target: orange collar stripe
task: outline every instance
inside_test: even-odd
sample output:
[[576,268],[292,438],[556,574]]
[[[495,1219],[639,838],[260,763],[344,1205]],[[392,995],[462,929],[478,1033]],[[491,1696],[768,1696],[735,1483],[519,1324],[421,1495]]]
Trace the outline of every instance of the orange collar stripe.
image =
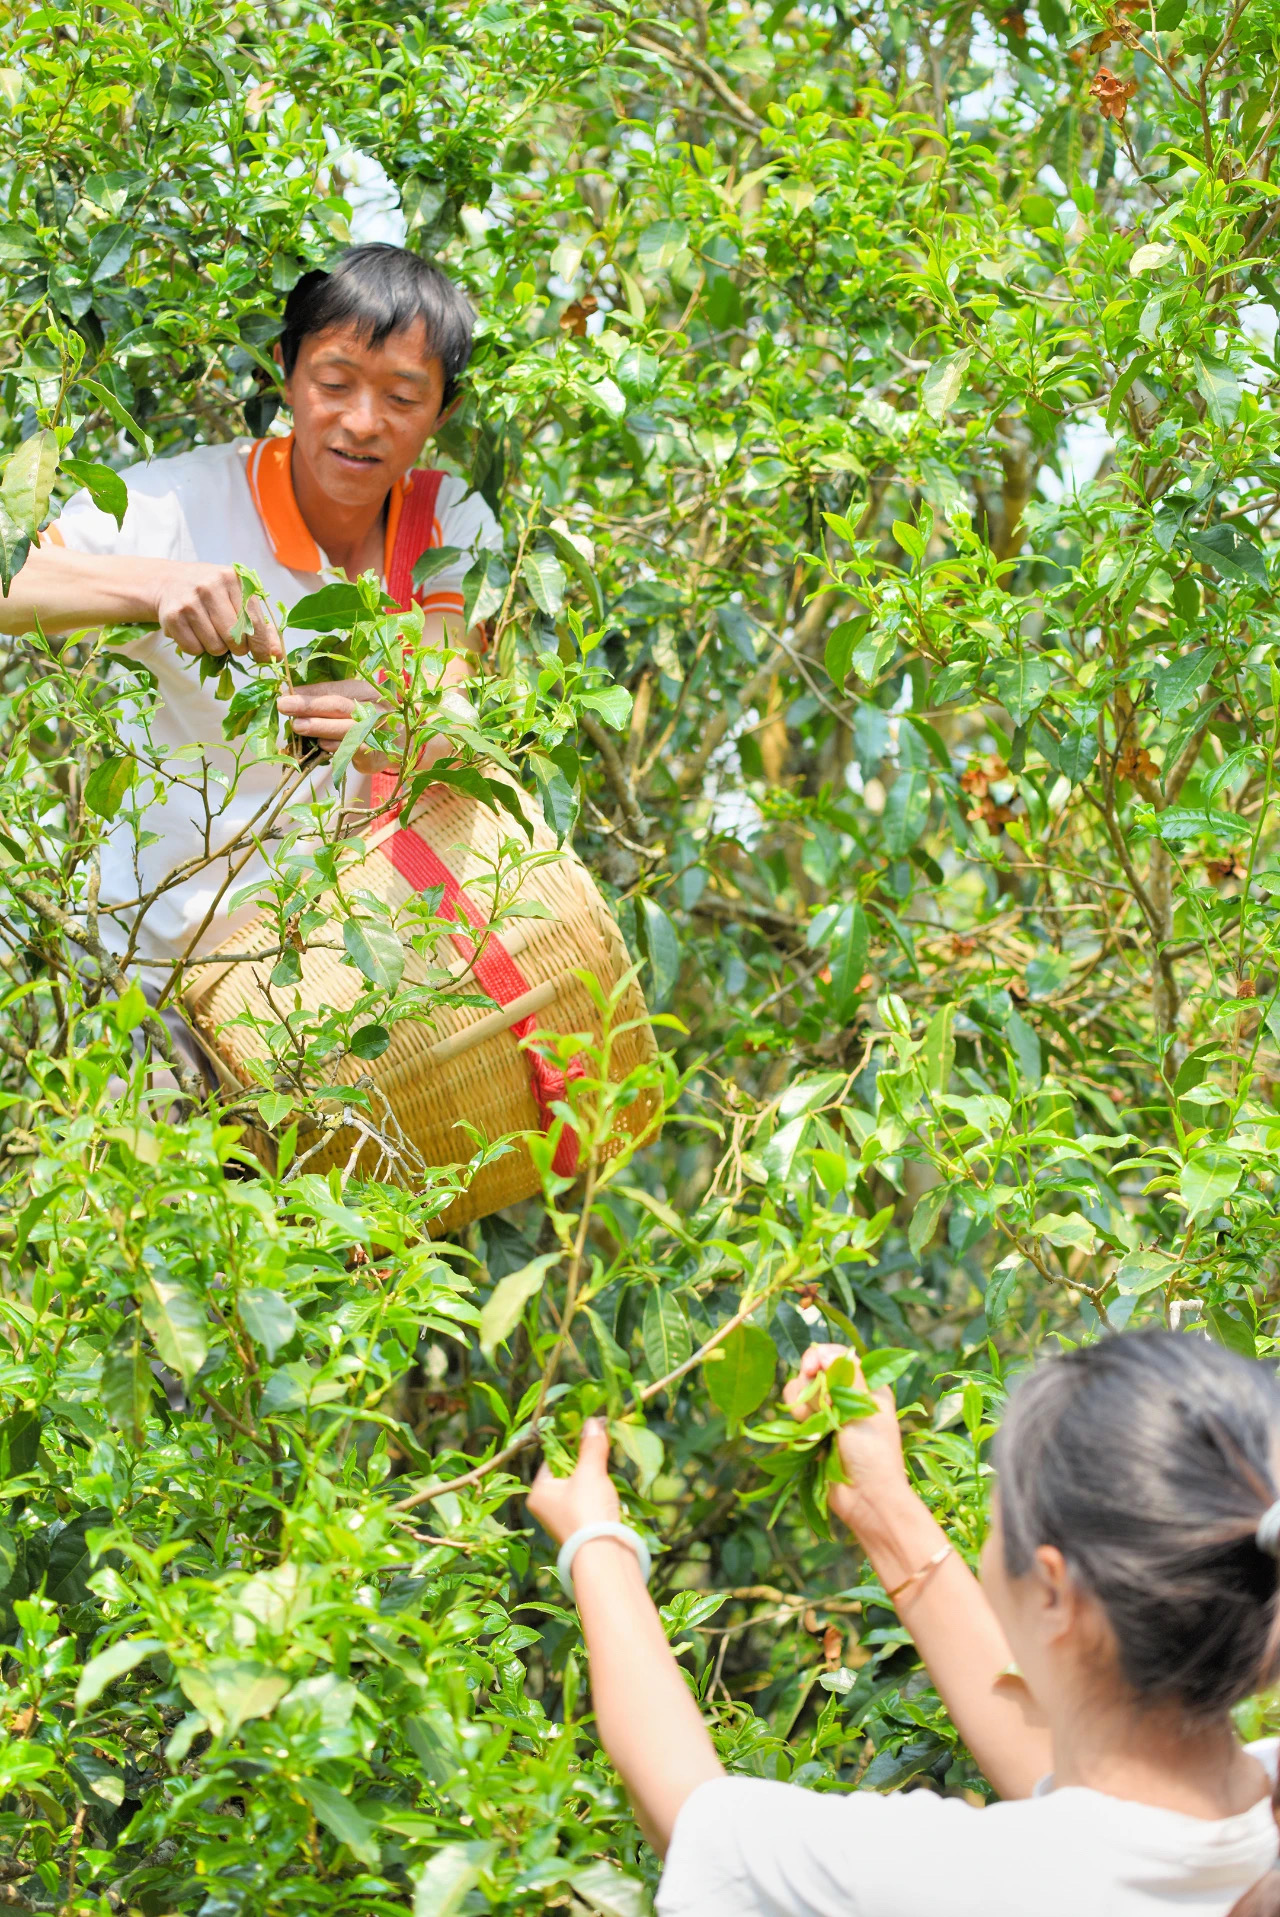
[[[321,550],[306,525],[296,501],[291,470],[293,435],[256,441],[248,458],[247,475],[252,497],[277,562],[293,572],[320,573],[325,563]],[[405,490],[404,479],[395,481],[388,500],[384,556],[384,579],[389,571]]]
[[250,452],[247,468],[247,475],[252,497],[277,562],[289,570],[306,573],[320,573],[323,562],[319,547],[306,526],[297,504],[292,483],[291,466],[293,438],[291,434],[286,437],[258,440]]

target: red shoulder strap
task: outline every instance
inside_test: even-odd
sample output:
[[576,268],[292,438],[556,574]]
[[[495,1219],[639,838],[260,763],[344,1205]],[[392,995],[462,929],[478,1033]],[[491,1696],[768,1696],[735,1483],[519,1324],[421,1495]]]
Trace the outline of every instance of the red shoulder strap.
[[[417,893],[440,887],[442,894],[440,913],[454,920],[458,929],[449,935],[459,953],[470,962],[476,983],[501,1007],[530,992],[529,981],[497,935],[489,933],[486,918],[432,846],[411,826],[401,828],[377,848]],[[543,1132],[550,1131],[556,1115],[552,1107],[567,1098],[567,1079],[581,1077],[585,1068],[581,1058],[575,1058],[565,1071],[530,1045],[525,1053],[532,1093]],[[573,1126],[564,1124],[552,1164],[553,1171],[564,1178],[577,1175],[580,1143]],[[538,1016],[531,1012],[508,1028],[514,1040],[525,1041],[539,1026]],[[480,936],[479,948],[470,933]]]
[[407,610],[413,601],[412,568],[423,553],[436,545],[436,506],[444,473],[440,470],[415,470],[408,476],[387,577],[387,591],[402,610]]
[[[378,848],[416,891],[442,887],[442,911],[460,925],[451,936],[460,953],[471,961],[477,983],[501,1007],[529,991],[529,982],[497,936],[490,935],[479,950],[462,926],[481,932],[488,928],[483,916],[427,841],[411,827],[402,827]],[[413,599],[412,567],[421,554],[436,545],[436,506],[443,472],[418,470],[408,476],[387,576],[387,591],[402,609],[408,609]],[[566,1078],[581,1076],[583,1064],[575,1058],[566,1073],[531,1047],[525,1052],[532,1092],[543,1131],[549,1131],[554,1119],[553,1104],[566,1098]],[[574,1129],[565,1124],[551,1168],[558,1176],[573,1177],[578,1169],[579,1143]],[[374,773],[371,779],[371,803],[377,809],[393,797],[394,781],[391,773]],[[537,1017],[531,1013],[509,1028],[517,1042],[530,1036],[537,1026]]]

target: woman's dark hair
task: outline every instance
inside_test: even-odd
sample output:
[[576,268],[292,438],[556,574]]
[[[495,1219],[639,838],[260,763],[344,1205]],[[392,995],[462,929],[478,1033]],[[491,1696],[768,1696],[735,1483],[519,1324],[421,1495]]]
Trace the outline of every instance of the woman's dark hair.
[[440,269],[404,248],[380,243],[353,247],[343,254],[331,272],[313,271],[303,275],[288,295],[280,344],[285,376],[292,375],[303,339],[336,328],[353,326],[364,344],[378,348],[388,337],[424,323],[426,357],[440,359],[444,374],[444,405],[452,401],[471,354],[474,313],[465,295]]
[[1075,1579],[1098,1599],[1114,1632],[1121,1675],[1140,1707],[1178,1707],[1191,1719],[1211,1718],[1274,1680],[1280,1663],[1277,1559],[1257,1542],[1258,1522],[1280,1494],[1280,1382],[1271,1370],[1201,1338],[1162,1331],[1117,1337],[1043,1361],[1016,1390],[998,1436],[996,1456],[1006,1569],[1013,1578],[1028,1572],[1038,1546],[1057,1546]]

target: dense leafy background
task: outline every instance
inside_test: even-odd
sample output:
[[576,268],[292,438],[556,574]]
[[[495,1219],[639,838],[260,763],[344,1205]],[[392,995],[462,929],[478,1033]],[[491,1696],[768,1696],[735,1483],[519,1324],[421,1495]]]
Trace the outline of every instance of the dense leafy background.
[[[501,1218],[451,1247],[425,1235],[449,1188],[249,1173],[237,1123],[175,1116],[132,1061],[145,1007],[93,945],[94,844],[148,777],[114,747],[126,683],[99,643],[11,642],[4,657],[0,902],[4,984],[3,1713],[0,1873],[19,1908],[224,1914],[362,1908],[636,1911],[654,1871],[591,1737],[577,1635],[517,1499],[536,1419],[558,1455],[587,1410],[609,1409],[638,1517],[662,1543],[656,1591],[732,1764],[805,1782],[980,1789],[878,1587],[822,1522],[822,1434],[796,1442],[773,1417],[772,1389],[815,1329],[859,1337],[898,1386],[920,1484],[965,1550],[981,1538],[986,1442],[1010,1367],[1044,1343],[1162,1317],[1252,1352],[1273,1350],[1280,1055],[1274,559],[1280,9],[1270,0],[1077,7],[544,4],[269,6],[192,0],[167,8],[65,6],[8,13],[3,26],[3,539],[9,564],[64,493],[139,455],[270,426],[274,316],[297,274],[351,237],[407,235],[468,284],[482,319],[467,403],[440,450],[502,509],[509,551],[474,587],[500,669],[458,765],[500,748],[615,898],[667,1027],[663,1142]],[[313,1090],[350,1025],[310,1032]],[[395,983],[374,973],[364,1011],[393,1016]],[[717,1335],[726,1356],[681,1369]]]

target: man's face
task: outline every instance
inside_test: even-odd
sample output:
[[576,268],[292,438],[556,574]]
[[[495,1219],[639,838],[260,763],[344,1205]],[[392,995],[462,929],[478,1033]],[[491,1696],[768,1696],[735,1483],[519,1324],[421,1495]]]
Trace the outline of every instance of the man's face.
[[305,337],[284,393],[293,415],[296,456],[324,495],[336,503],[357,509],[380,505],[394,482],[414,466],[425,442],[440,419],[445,379],[441,360],[426,355],[425,330],[420,320],[410,329],[391,335],[377,348],[362,343],[354,329],[333,329]]

